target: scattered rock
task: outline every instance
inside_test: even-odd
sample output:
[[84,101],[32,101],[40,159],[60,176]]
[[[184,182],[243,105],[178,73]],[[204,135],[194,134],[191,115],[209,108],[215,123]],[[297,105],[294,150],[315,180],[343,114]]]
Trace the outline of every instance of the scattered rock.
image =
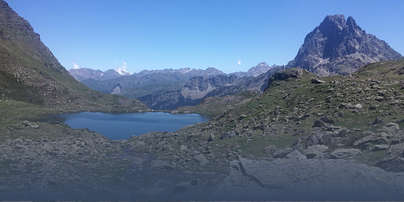
[[39,124],[25,120],[22,122],[25,127],[29,127],[31,128],[38,129],[39,128]]

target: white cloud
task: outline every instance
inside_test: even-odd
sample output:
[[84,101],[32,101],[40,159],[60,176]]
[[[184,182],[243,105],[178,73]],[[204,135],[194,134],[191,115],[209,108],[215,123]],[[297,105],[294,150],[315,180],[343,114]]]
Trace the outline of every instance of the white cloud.
[[127,62],[124,61],[122,66],[115,69],[115,71],[119,73],[121,75],[129,75],[130,73],[127,69]]
[[78,64],[74,63],[73,64],[73,69],[80,69],[80,66]]
[[239,65],[243,64],[242,63],[240,59],[237,61],[238,66]]

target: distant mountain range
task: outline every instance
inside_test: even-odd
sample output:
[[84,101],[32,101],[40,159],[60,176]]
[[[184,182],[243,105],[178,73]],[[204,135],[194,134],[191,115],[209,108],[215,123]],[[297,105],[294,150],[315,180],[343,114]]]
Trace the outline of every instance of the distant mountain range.
[[[94,70],[86,68],[76,69],[71,69],[70,74],[90,88],[106,93],[122,95],[133,98],[138,98],[149,106],[155,109],[173,109],[177,107],[182,106],[198,104],[207,97],[232,94],[236,93],[248,88],[241,85],[277,66],[270,66],[265,63],[261,63],[253,67],[247,72],[240,72],[227,74],[215,68],[211,67],[204,69],[193,69],[189,68],[173,69],[151,70],[146,70],[130,75],[120,75],[114,70],[110,70],[103,72],[99,70]],[[254,86],[253,89],[261,89],[261,86]]]
[[358,26],[352,17],[345,19],[344,15],[332,15],[325,18],[322,23],[306,36],[305,40],[296,57],[287,65],[290,67],[300,67],[322,76],[326,76],[334,74],[349,74],[355,72],[359,68],[367,64],[381,61],[392,60],[401,58],[401,55],[390,47],[386,42],[379,39],[373,35],[367,33]]
[[246,72],[238,72],[227,74],[214,68],[209,68],[205,70],[187,68],[177,69],[147,70],[131,75],[123,75],[114,70],[103,72],[99,70],[83,69],[73,69],[69,71],[75,78],[91,88],[106,93],[117,94],[133,98],[137,98],[153,109],[174,109],[178,107],[198,104],[208,97],[231,95],[246,91],[262,92],[266,88],[268,79],[274,72],[287,68],[300,67],[321,76],[325,76],[337,74],[349,74],[354,72],[359,68],[367,64],[381,61],[398,59],[402,57],[385,42],[367,33],[358,26],[352,17],[346,18],[342,15],[332,15],[325,18],[322,23],[306,36],[305,40],[296,57],[286,66],[268,65],[263,62],[251,68]]
[[81,81],[92,79],[93,80],[104,80],[115,79],[124,76],[134,76],[139,77],[148,75],[159,74],[175,74],[182,75],[186,77],[199,76],[210,76],[214,75],[225,74],[223,72],[212,67],[210,67],[205,70],[201,69],[195,69],[187,68],[173,69],[151,70],[144,70],[138,73],[132,74],[125,70],[120,68],[116,69],[111,69],[104,71],[88,68],[74,68],[69,70],[70,73],[76,80]]
[[83,81],[88,79],[99,80],[105,80],[114,79],[125,75],[126,74],[121,74],[115,70],[111,69],[104,72],[100,70],[96,70],[88,68],[80,68],[78,69],[70,69],[69,72],[75,79],[79,81]]

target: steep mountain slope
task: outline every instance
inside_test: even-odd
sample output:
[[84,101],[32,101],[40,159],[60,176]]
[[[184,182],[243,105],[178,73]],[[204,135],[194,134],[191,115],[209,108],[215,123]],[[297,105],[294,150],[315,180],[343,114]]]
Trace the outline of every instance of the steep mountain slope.
[[132,101],[125,99],[102,94],[91,90],[71,77],[68,72],[64,69],[46,46],[41,42],[40,37],[33,29],[30,24],[11,9],[5,1],[1,0],[0,3],[0,95],[4,98],[36,104],[49,107],[55,107],[61,109],[70,109],[74,108],[79,109],[92,109],[108,105],[113,105],[123,103],[130,109],[146,109],[144,105],[137,101]]
[[294,60],[287,65],[290,67],[300,67],[320,75],[325,76],[335,74],[349,74],[357,70],[358,68],[370,63],[388,60],[397,59],[402,56],[395,51],[385,42],[370,34],[368,34],[357,25],[354,19],[350,17],[346,20],[343,15],[335,15],[333,16],[327,16],[322,23],[306,36],[303,44]]

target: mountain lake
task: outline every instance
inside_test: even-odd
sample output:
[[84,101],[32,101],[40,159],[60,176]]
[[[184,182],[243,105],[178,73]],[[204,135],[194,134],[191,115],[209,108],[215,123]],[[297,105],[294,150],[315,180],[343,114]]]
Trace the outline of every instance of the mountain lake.
[[81,112],[83,113],[64,114],[62,117],[67,125],[75,129],[89,129],[105,136],[113,140],[118,140],[127,139],[133,136],[136,136],[152,132],[173,132],[185,127],[207,121],[207,119],[198,114],[173,114],[161,112],[131,113],[117,114],[94,112]]

